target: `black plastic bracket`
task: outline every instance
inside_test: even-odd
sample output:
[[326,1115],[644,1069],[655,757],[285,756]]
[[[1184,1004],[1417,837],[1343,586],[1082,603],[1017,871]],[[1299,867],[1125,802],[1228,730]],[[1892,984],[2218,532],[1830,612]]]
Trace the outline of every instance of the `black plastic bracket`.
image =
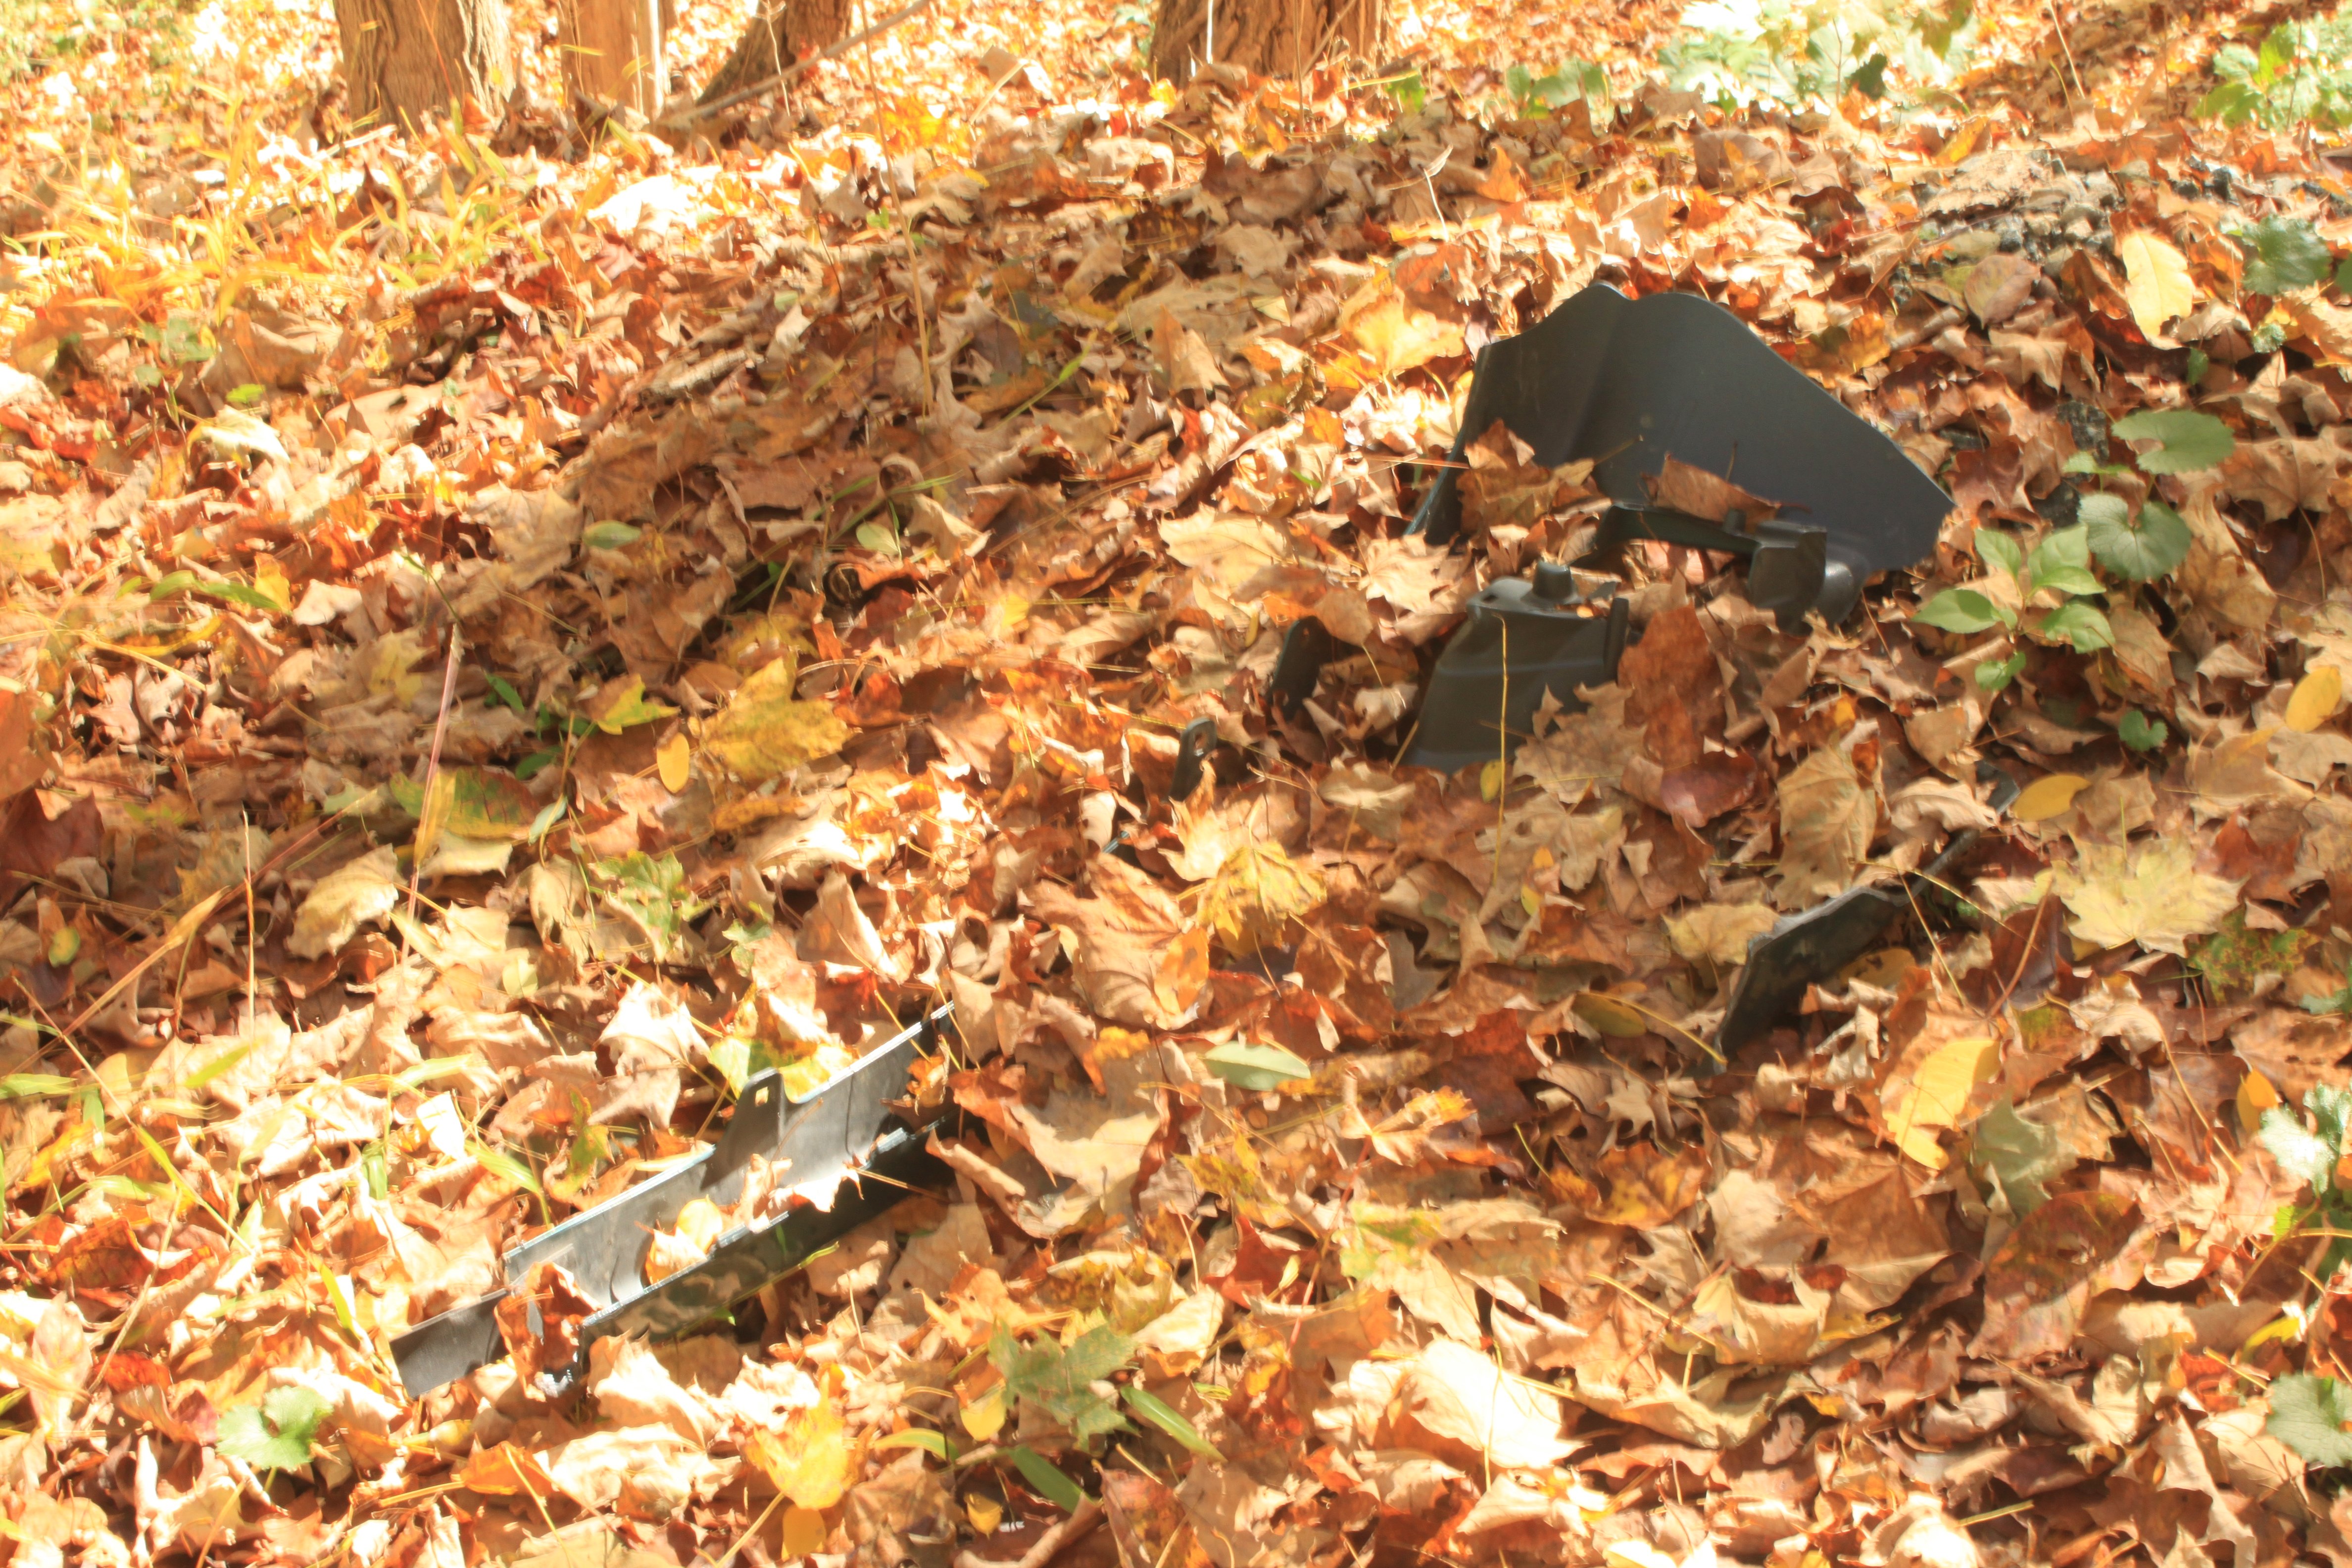
[[[541,1262],[559,1263],[596,1309],[579,1327],[579,1357],[543,1391],[561,1394],[584,1368],[590,1343],[614,1334],[670,1335],[706,1321],[793,1270],[860,1223],[888,1209],[919,1187],[944,1185],[947,1173],[927,1151],[923,1129],[898,1123],[892,1106],[906,1096],[916,1058],[935,1049],[952,1006],[941,1006],[801,1100],[790,1098],[778,1071],[762,1072],[745,1084],[730,1124],[706,1152],[509,1249],[502,1262],[509,1286],[438,1315],[393,1340],[392,1353],[408,1395],[415,1399],[507,1353],[495,1316],[497,1307]],[[753,1152],[787,1165],[792,1191],[806,1199],[772,1222],[733,1228],[694,1267],[648,1285],[643,1267],[650,1234],[671,1226],[688,1202],[700,1197],[726,1206],[740,1199],[744,1169]]]

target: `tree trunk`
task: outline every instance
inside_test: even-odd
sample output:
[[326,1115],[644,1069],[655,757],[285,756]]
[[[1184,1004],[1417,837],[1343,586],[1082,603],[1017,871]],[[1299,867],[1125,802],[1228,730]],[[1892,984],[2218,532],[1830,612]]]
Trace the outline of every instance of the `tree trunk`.
[[1263,76],[1297,77],[1306,74],[1337,44],[1367,59],[1379,57],[1384,26],[1382,0],[1157,0],[1150,67],[1155,75],[1181,85],[1205,64],[1233,65]]
[[559,0],[559,34],[567,83],[600,105],[631,109],[649,120],[658,116],[668,89],[663,45],[667,8],[660,0]]
[[354,125],[363,130],[383,121],[412,125],[448,116],[454,102],[469,100],[495,115],[501,110],[512,82],[507,17],[502,0],[336,0],[350,112]]
[[850,0],[763,0],[734,47],[701,93],[700,101],[707,103],[775,76],[807,53],[824,48],[848,35],[850,28]]

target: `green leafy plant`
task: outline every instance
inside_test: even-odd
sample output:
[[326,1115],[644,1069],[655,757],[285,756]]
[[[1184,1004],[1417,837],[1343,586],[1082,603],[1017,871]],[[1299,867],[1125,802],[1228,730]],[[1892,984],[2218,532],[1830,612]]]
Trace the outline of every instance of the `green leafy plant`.
[[2117,724],[2118,738],[2128,749],[2138,753],[2146,753],[2160,749],[2169,736],[2168,725],[2159,720],[2151,720],[2141,710],[2135,709],[2125,711]]
[[1515,102],[1519,119],[1544,119],[1580,101],[1585,104],[1595,131],[1604,126],[1613,113],[1606,75],[1599,65],[1571,58],[1546,75],[1537,77],[1522,65],[1512,65],[1505,72],[1505,84]]
[[2250,292],[2274,296],[2313,287],[2329,276],[2333,258],[2313,225],[2301,220],[2270,217],[2231,236],[2247,257],[2242,285]]
[[[2105,585],[2088,570],[2092,544],[2086,524],[2050,531],[2028,552],[2011,536],[1980,528],[1975,535],[1978,552],[1988,567],[2006,574],[2016,584],[2019,601],[2029,607],[2025,616],[1979,589],[1946,589],[1922,605],[1914,618],[1939,628],[1969,636],[1999,626],[2047,644],[2063,643],[2086,652],[2113,646],[2113,629],[2103,611],[2087,600],[2106,591]],[[1981,667],[1976,674],[1980,686],[1996,690],[2006,686],[2022,666],[2005,662],[1990,679]],[[2049,593],[2060,601],[2055,606],[2037,613],[2031,606],[2035,594]]]
[[639,850],[625,856],[594,862],[587,868],[591,881],[606,903],[643,930],[657,961],[667,962],[688,925],[710,906],[688,889],[684,868],[675,853],[654,858]]
[[223,1413],[219,1419],[217,1447],[225,1454],[260,1470],[289,1469],[308,1463],[317,1430],[332,1407],[326,1400],[308,1388],[290,1386],[272,1390],[257,1404],[234,1407]]
[[1110,1376],[1127,1365],[1133,1352],[1133,1341],[1105,1323],[1087,1331],[1065,1349],[1046,1341],[1023,1344],[1000,1327],[991,1342],[989,1358],[1004,1378],[1006,1394],[1036,1405],[1080,1443],[1127,1426],[1114,1402],[1116,1391],[1106,1393]]
[[2284,1237],[2315,1219],[2330,1240],[2316,1276],[2325,1280],[2352,1254],[2352,1190],[2338,1182],[2338,1169],[2347,1152],[2347,1121],[2352,1121],[2352,1090],[2320,1084],[2306,1091],[2303,1103],[2311,1121],[2286,1106],[2273,1106],[2262,1114],[2259,1139],[2284,1173],[2310,1183],[2314,1199],[2308,1206],[2287,1205],[2277,1215],[2273,1228]]
[[1680,18],[1686,34],[1661,48],[1659,58],[1671,86],[1732,106],[1761,98],[1792,104],[1816,99],[1836,100],[1851,89],[1883,97],[1890,67],[1923,86],[1941,86],[1956,77],[1974,40],[1976,17],[1972,0],[1703,0],[1687,7]]
[[2315,939],[2304,931],[2263,931],[2248,927],[2242,909],[2231,911],[2217,932],[2197,943],[2189,965],[2217,994],[2238,994],[2249,992],[2267,975],[2284,975],[2294,969]]
[[2270,1409],[2264,1429],[2308,1462],[2334,1468],[2352,1465],[2352,1396],[2347,1396],[2346,1385],[2335,1378],[2294,1373],[2276,1377],[2268,1388]]
[[2301,1005],[2305,1011],[2315,1015],[2340,1014],[2352,1016],[2352,965],[2347,965],[2345,973],[2345,984],[2333,993],[2307,995],[2302,999]]
[[2217,51],[2210,67],[2220,84],[2200,102],[2197,114],[2235,125],[2253,121],[2274,132],[2307,121],[2331,130],[2352,122],[2352,16],[2340,13],[2320,19],[2286,23],[2272,28],[2256,49],[2232,43]]

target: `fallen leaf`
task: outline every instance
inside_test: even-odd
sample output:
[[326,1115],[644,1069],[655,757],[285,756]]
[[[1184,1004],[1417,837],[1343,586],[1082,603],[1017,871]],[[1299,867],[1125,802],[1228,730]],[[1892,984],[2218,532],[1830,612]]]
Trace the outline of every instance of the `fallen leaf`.
[[2116,242],[2116,253],[2127,275],[2125,295],[2136,324],[2150,342],[2170,347],[2171,341],[2163,334],[2168,322],[2188,314],[2195,306],[2197,293],[2186,258],[2177,247],[2142,229],[2126,235]]

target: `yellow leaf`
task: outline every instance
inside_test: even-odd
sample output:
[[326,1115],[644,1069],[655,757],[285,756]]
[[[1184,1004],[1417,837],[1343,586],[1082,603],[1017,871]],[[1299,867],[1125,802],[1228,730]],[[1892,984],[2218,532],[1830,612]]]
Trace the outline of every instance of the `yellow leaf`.
[[1003,1384],[998,1384],[981,1398],[964,1404],[960,1410],[960,1421],[971,1436],[980,1442],[989,1442],[1002,1430],[1008,1416]]
[[1202,921],[1237,951],[1252,951],[1273,940],[1288,921],[1303,916],[1325,900],[1325,886],[1309,866],[1294,861],[1276,843],[1245,844],[1233,850],[1205,889],[1200,908]]
[[793,1504],[803,1509],[821,1510],[836,1503],[856,1478],[859,1461],[835,1395],[830,1392],[816,1405],[793,1414],[780,1432],[754,1430],[745,1441],[744,1453]]
[[801,1507],[791,1507],[786,1510],[782,1521],[783,1552],[787,1558],[803,1558],[822,1551],[829,1532],[822,1514],[815,1510]]
[[1392,376],[1438,358],[1456,356],[1465,352],[1465,341],[1461,326],[1412,306],[1403,299],[1391,277],[1384,273],[1371,280],[1342,307],[1340,326],[1369,354],[1376,375]]
[[429,859],[446,830],[457,796],[457,780],[451,770],[440,770],[436,772],[425,794],[415,846],[415,863],[421,865]]
[[656,749],[656,763],[659,778],[665,788],[674,795],[683,792],[688,781],[689,773],[690,745],[683,731],[673,734]]
[[2025,823],[2039,823],[2060,816],[2070,808],[2075,797],[2090,782],[2082,775],[2062,773],[2046,775],[2035,781],[2020,793],[2011,805],[2011,814],[2013,819]]
[[2196,290],[2184,256],[2176,247],[2151,234],[2142,231],[2125,236],[2116,247],[2126,273],[2126,300],[2143,335],[2152,342],[2168,343],[2162,331],[2167,323],[2191,311],[2196,302]]
[[2305,733],[2314,731],[2334,715],[2342,703],[2344,680],[2341,668],[2328,664],[2310,671],[2296,684],[2284,710],[2284,722],[2289,729]]
[[2263,1074],[2257,1070],[2250,1070],[2238,1088],[2235,1099],[2239,1124],[2242,1133],[2251,1136],[2258,1130],[2264,1111],[2283,1102],[2276,1089]]
[[1970,1093],[1978,1085],[1990,1081],[1999,1068],[1999,1045],[1992,1038],[1976,1037],[1951,1041],[1935,1050],[1920,1065],[1909,1085],[1887,1116],[1888,1136],[1910,1157],[1931,1169],[1943,1169],[1948,1159],[1935,1135],[1956,1126],[1966,1110]]
[[1632,1038],[1646,1033],[1649,1026],[1641,1013],[1622,1001],[1601,991],[1588,991],[1576,996],[1571,1005],[1574,1012],[1609,1037]]
[[291,610],[292,601],[289,582],[282,566],[274,557],[263,556],[257,561],[255,570],[255,587],[280,611]]
[[2080,846],[2075,865],[2053,868],[2052,885],[2073,915],[2071,935],[2097,950],[2136,942],[2145,948],[2185,957],[2186,939],[2212,933],[2237,905],[2240,884],[2197,869],[2196,846],[2184,837],[2156,838],[2127,847],[2092,843]]
[[964,1499],[964,1508],[976,1533],[984,1539],[996,1531],[1003,1518],[1003,1505],[976,1491]]
[[795,661],[788,658],[772,661],[750,676],[703,729],[703,750],[747,784],[760,784],[837,750],[849,735],[848,727],[824,703],[800,700],[794,696]]
[[1205,928],[1193,928],[1180,933],[1166,948],[1153,973],[1155,999],[1164,1014],[1173,1017],[1191,1010],[1207,983],[1210,971],[1209,935]]

